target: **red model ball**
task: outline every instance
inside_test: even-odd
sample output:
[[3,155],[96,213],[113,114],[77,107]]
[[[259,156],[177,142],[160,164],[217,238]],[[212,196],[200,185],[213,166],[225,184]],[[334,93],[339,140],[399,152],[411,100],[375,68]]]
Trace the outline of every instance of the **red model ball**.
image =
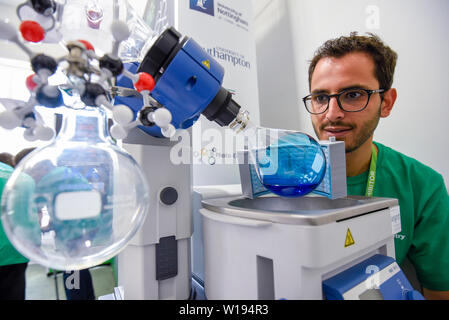
[[33,91],[37,87],[37,83],[33,80],[33,78],[35,75],[36,74],[33,74],[29,75],[26,79],[26,85],[28,89],[28,90]]
[[95,52],[95,50],[92,44],[89,42],[85,40],[77,40],[80,42],[86,47],[86,50],[90,50],[94,52]]
[[150,74],[143,72],[142,72],[138,74],[139,78],[137,82],[134,83],[134,86],[136,90],[140,92],[146,90],[151,92],[154,88],[155,84],[155,82],[153,78]]
[[23,38],[28,41],[33,42],[39,42],[43,40],[45,36],[45,31],[40,24],[34,21],[28,20],[22,22],[19,28]]

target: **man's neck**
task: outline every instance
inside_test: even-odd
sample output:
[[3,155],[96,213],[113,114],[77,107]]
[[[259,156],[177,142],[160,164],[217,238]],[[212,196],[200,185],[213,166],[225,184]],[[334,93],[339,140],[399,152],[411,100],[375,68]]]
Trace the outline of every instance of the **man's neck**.
[[346,176],[350,177],[358,175],[368,170],[370,165],[371,158],[372,152],[372,138],[370,138],[361,146],[357,149],[349,153],[346,153]]

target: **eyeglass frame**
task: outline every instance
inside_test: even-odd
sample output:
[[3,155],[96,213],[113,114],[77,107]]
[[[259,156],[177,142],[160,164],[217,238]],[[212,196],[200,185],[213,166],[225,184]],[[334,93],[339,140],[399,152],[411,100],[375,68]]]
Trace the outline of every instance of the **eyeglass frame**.
[[[359,112],[364,110],[368,106],[370,99],[371,95],[375,93],[382,93],[387,91],[389,91],[385,89],[369,90],[371,89],[359,88],[349,88],[351,89],[346,89],[338,93],[329,95],[325,94],[328,98],[328,102],[327,106],[322,112],[316,113],[310,111],[307,106],[306,101],[306,100],[314,95],[318,95],[316,94],[310,94],[302,98],[304,104],[307,111],[311,114],[316,115],[325,113],[329,108],[331,98],[335,97],[337,101],[337,103],[340,109],[345,112]],[[361,90],[365,91],[368,95],[368,97],[367,102],[365,106],[359,110],[355,111],[349,111],[344,109],[341,104],[340,100],[340,96],[345,93],[352,90]]]

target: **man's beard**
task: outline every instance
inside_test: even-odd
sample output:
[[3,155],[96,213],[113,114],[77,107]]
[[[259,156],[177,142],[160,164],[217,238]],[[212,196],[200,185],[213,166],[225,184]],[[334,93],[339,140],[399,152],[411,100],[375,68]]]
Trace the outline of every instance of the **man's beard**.
[[[336,140],[345,142],[345,152],[350,153],[356,150],[366,142],[373,134],[378,125],[380,118],[381,110],[379,107],[379,110],[375,117],[361,124],[361,130],[358,135],[354,135],[354,132],[352,132],[353,143],[349,144],[345,140],[345,138],[339,138]],[[357,127],[351,124],[338,121],[334,122],[328,122],[324,123],[319,127],[322,133],[326,127],[330,126],[334,126],[349,127],[354,131]],[[315,124],[312,122],[313,127],[316,135],[320,139],[325,139],[320,136]]]

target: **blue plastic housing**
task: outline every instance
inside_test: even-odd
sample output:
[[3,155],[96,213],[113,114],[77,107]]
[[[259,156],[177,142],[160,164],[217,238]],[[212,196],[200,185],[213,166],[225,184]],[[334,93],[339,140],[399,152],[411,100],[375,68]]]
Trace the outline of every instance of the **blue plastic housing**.
[[[177,128],[186,129],[192,126],[196,121],[204,110],[216,96],[221,86],[224,75],[224,68],[219,64],[204,50],[192,39],[188,39],[172,60],[156,83],[154,90],[151,92],[151,96],[171,112],[172,116],[172,124]],[[133,97],[116,97],[114,104],[124,104],[133,109],[135,118],[143,105],[143,100]],[[161,130],[156,126],[150,127],[138,126],[144,131],[153,136],[162,137]],[[133,88],[132,81],[124,76],[117,77],[117,86]],[[131,72],[135,73],[138,68],[138,63],[125,64],[125,68]]]
[[[392,257],[377,254],[369,258],[323,282],[323,293],[326,299],[331,300],[344,300],[344,294],[352,288],[366,280],[373,274],[371,273],[367,273],[367,268],[374,265],[379,271],[388,267],[395,261]],[[392,270],[388,270],[394,275],[391,276],[384,282],[379,285],[379,292],[384,300],[420,300],[424,299],[422,295],[417,291],[416,292],[401,270],[394,274]]]

